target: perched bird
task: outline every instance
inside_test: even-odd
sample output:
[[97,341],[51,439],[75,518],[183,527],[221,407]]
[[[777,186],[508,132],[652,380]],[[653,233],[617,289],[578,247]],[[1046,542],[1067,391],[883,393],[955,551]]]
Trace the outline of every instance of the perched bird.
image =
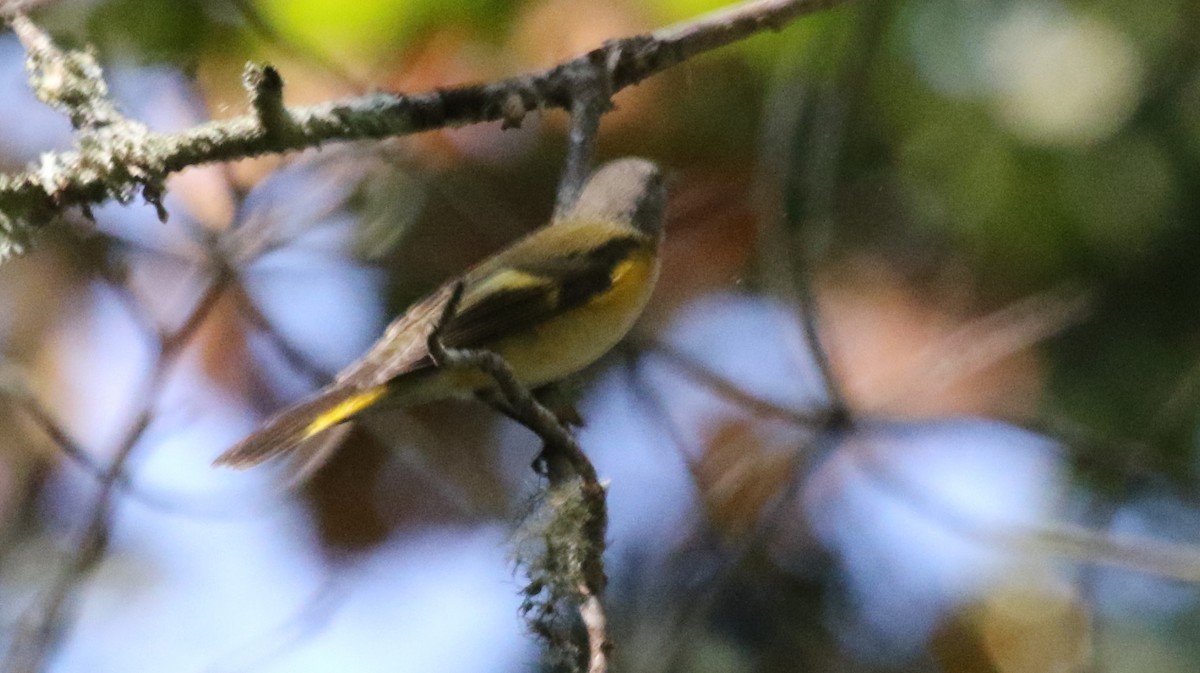
[[[446,349],[488,350],[501,356],[525,386],[536,387],[573,374],[601,357],[624,337],[644,308],[657,278],[665,201],[663,178],[656,165],[644,159],[626,158],[606,163],[590,176],[576,204],[566,215],[521,239],[448,282],[397,318],[368,352],[316,393],[278,413],[253,433],[217,458],[215,464],[244,468],[282,454],[308,452],[350,426],[345,424],[372,407],[402,407],[439,399],[477,396],[495,386],[492,378],[474,369],[438,367],[428,349],[428,338],[436,330]],[[459,294],[454,312],[443,316],[452,295]]]

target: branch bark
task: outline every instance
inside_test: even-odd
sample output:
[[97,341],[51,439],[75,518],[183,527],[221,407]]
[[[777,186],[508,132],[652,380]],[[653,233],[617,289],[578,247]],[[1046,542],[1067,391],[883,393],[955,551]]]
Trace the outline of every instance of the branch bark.
[[[87,52],[63,51],[29,21],[19,16],[10,19],[31,54],[31,72],[81,72],[79,96],[60,96],[52,103],[77,120],[82,133],[75,151],[45,154],[39,165],[16,174],[0,175],[0,259],[22,251],[30,236],[69,207],[87,208],[113,198],[126,204],[139,194],[158,205],[167,175],[190,166],[318,147],[328,142],[383,138],[497,120],[513,126],[528,112],[549,108],[576,108],[578,72],[597,73],[596,81],[609,82],[610,95],[697,55],[746,38],[764,30],[778,30],[799,17],[838,5],[846,0],[752,0],[647,34],[616,39],[552,68],[482,84],[467,85],[413,94],[379,93],[311,106],[287,108],[279,104],[275,72],[267,67],[253,70],[248,82],[254,113],[225,120],[211,121],[175,135],[155,133],[117,114],[94,60],[83,70],[70,64],[87,61]],[[45,100],[51,86],[62,86],[55,78],[31,76],[31,84]]]

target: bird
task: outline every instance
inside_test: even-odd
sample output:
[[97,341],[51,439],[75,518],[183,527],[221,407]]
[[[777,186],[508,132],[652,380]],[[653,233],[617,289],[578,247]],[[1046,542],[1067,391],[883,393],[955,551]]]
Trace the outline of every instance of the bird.
[[658,276],[666,196],[663,174],[655,162],[628,156],[602,165],[586,181],[575,205],[549,224],[528,234],[437,288],[394,320],[367,353],[340,372],[332,382],[269,418],[262,426],[217,457],[213,464],[244,469],[282,455],[325,455],[356,419],[371,409],[405,407],[443,399],[482,397],[496,388],[493,378],[476,369],[439,366],[428,345],[434,331],[445,349],[484,350],[500,355],[523,385],[531,389],[563,379],[595,362],[625,337],[646,306]]

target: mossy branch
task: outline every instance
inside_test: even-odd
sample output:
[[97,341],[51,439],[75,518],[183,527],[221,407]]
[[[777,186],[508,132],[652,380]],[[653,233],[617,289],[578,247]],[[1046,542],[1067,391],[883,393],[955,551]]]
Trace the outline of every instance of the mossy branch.
[[[456,311],[464,289],[461,281],[456,284],[442,309],[442,317],[428,339],[428,350],[439,367],[480,371],[492,379],[497,387],[478,393],[483,400],[538,435],[544,445],[536,464],[549,481],[544,492],[539,495],[516,535],[516,560],[530,575],[522,609],[532,630],[544,639],[558,663],[571,670],[604,673],[608,670],[608,656],[611,645],[607,635],[606,619],[601,600],[607,581],[603,563],[608,521],[605,487],[568,426],[535,398],[500,354],[484,350],[447,349],[441,341],[441,329]],[[575,615],[583,628],[583,647],[577,646],[571,614]]]

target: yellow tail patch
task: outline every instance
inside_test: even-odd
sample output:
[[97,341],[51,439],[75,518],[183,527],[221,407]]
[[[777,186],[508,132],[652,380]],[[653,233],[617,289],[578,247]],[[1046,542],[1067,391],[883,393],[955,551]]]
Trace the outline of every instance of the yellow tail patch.
[[387,386],[377,386],[358,393],[346,399],[319,415],[304,429],[303,437],[307,439],[333,426],[343,422],[365,408],[373,404],[387,392]]

